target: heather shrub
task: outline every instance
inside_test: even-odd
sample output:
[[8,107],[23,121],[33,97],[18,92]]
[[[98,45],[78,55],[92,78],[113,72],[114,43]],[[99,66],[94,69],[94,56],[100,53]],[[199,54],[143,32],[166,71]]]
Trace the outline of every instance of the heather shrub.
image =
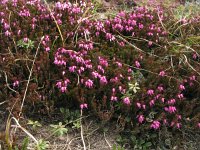
[[33,108],[41,112],[45,111],[49,111],[61,101],[67,104],[71,103],[75,106],[93,111],[96,116],[103,120],[117,119],[119,124],[124,127],[141,127],[141,129],[158,129],[162,126],[167,126],[171,128],[180,128],[186,122],[195,127],[199,127],[199,100],[197,99],[199,95],[199,53],[198,36],[199,17],[190,18],[187,20],[180,20],[173,17],[172,12],[168,11],[163,7],[151,9],[144,7],[137,7],[130,12],[121,11],[114,16],[109,16],[104,20],[95,18],[93,13],[94,7],[92,4],[81,1],[75,4],[68,2],[59,2],[49,5],[36,0],[27,1],[21,0],[7,1],[5,0],[1,2],[0,11],[1,22],[0,27],[1,33],[0,61],[1,71],[0,86],[1,90],[0,97],[9,101],[10,109],[15,105],[13,112],[17,115],[20,109],[26,90],[28,77],[30,76],[27,94],[25,98],[25,108],[29,109],[32,107],[26,107],[31,104]]

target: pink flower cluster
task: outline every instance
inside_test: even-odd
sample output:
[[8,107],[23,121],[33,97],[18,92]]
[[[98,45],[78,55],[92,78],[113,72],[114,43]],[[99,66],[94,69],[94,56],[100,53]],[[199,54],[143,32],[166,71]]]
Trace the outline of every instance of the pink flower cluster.
[[88,105],[85,103],[81,104],[80,105],[81,110],[85,108],[88,108]]

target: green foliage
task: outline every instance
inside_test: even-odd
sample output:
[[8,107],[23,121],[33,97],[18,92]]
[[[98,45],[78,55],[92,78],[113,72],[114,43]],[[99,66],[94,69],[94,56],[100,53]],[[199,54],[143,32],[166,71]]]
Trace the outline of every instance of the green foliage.
[[27,137],[23,139],[21,148],[20,149],[16,146],[15,145],[14,150],[28,150],[29,138]]
[[114,144],[112,148],[112,150],[126,150],[124,148],[119,145]]
[[61,123],[63,122],[59,122],[59,124],[57,125],[50,125],[50,127],[54,128],[52,129],[52,133],[58,136],[62,136],[68,132],[68,128],[64,127],[66,126]]
[[187,2],[185,5],[180,5],[174,9],[173,8],[174,16],[176,19],[182,19],[184,18],[185,19],[189,19],[199,15],[200,13],[200,4]]
[[38,127],[39,127],[43,126],[37,121],[28,120],[28,124],[27,122],[28,125],[32,126],[33,130],[34,130]]
[[134,150],[146,150],[151,149],[149,148],[153,145],[152,144],[151,142],[148,142],[143,139],[138,139],[134,136],[131,136],[131,141],[134,146]]
[[22,39],[17,42],[17,46],[22,48],[29,49],[33,49],[34,47],[34,41],[33,41],[29,39],[28,38],[27,42],[23,42],[25,41]]
[[63,120],[64,120],[66,124],[72,123],[73,122],[79,118],[80,118],[80,111],[78,110],[72,110],[65,108],[60,108],[60,112],[61,112],[63,116]]
[[29,138],[28,137],[24,139],[22,143],[23,143],[22,146],[22,150],[27,150],[27,149],[29,142]]
[[44,139],[40,139],[38,142],[38,143],[35,148],[37,149],[35,150],[46,150],[49,146],[49,142],[47,141],[42,140]]
[[78,121],[74,121],[72,127],[72,128],[77,129],[81,128],[81,120],[76,120]]
[[140,150],[148,150],[156,146],[153,145],[156,145],[157,139],[158,138],[157,134],[152,133],[143,131],[143,133],[137,133],[137,134],[133,132],[129,132],[128,134],[125,133],[121,135],[116,139],[117,143],[121,145],[121,146],[125,148],[127,142],[129,146],[129,149]]

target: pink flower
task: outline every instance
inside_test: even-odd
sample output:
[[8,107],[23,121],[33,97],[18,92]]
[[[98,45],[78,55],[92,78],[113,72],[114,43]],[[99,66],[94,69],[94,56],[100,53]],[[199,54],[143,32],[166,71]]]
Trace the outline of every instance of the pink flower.
[[20,35],[21,34],[21,30],[18,30],[17,35]]
[[196,80],[196,75],[195,77],[194,75],[190,77],[191,82],[192,81]]
[[84,104],[80,104],[80,106],[81,110],[85,108],[88,108],[88,106],[85,102]]
[[119,69],[120,68],[122,67],[122,63],[118,62],[115,63],[118,65]]
[[32,28],[34,31],[35,28],[35,24],[32,24]]
[[185,86],[181,84],[180,86],[179,84],[179,88],[181,91],[185,90]]
[[62,82],[60,81],[56,83],[56,86],[59,88],[61,88],[62,84]]
[[68,86],[68,83],[70,83],[70,80],[69,79],[65,79],[64,84],[66,86]]
[[153,42],[152,41],[148,41],[148,46],[152,46]]
[[167,103],[172,105],[176,103],[176,100],[175,99],[171,99],[167,101]]
[[161,92],[165,89],[161,86],[157,86],[159,87],[157,89]]
[[160,128],[160,122],[158,121],[153,121],[153,122],[150,127],[156,130]]
[[137,102],[136,105],[140,110],[141,107],[141,103]]
[[159,98],[161,95],[162,94],[157,94],[154,99],[156,100],[159,99]]
[[131,73],[132,71],[131,67],[130,69],[129,67],[128,72]]
[[63,92],[63,93],[67,91],[67,87],[61,87],[61,92]]
[[140,61],[135,61],[135,66],[138,68],[142,67],[141,66],[139,62]]
[[147,91],[147,94],[151,96],[152,95],[154,94],[154,90],[151,89]]
[[143,115],[139,115],[138,117],[138,121],[139,123],[143,123],[144,119],[144,116]]
[[93,86],[93,81],[89,79],[85,82],[85,86],[89,88],[92,88]]
[[176,122],[172,121],[170,126],[172,127],[176,124],[174,123]]
[[165,71],[161,71],[159,74],[159,76],[163,77],[164,75],[165,77]]
[[124,16],[126,15],[124,11],[122,11],[118,13],[118,16],[122,17],[126,17]]
[[110,82],[114,82],[117,83],[119,79],[118,77],[113,77],[115,78],[111,78],[110,81]]
[[116,91],[116,89],[114,88],[112,88],[112,93],[115,93]]
[[152,32],[148,32],[147,35],[149,36],[153,36],[153,33]]
[[110,33],[106,33],[106,39],[110,41],[114,41],[115,39],[115,37]]
[[50,50],[50,47],[46,47],[45,50],[47,52],[51,51]]
[[30,13],[29,10],[25,9],[22,10],[24,11],[20,11],[19,14],[20,16],[25,17],[30,17]]
[[183,99],[184,98],[183,94],[179,94],[177,96],[179,99]]
[[164,125],[167,125],[168,124],[167,119],[164,119],[163,122]]
[[170,107],[165,107],[164,110],[170,113],[171,113],[171,114],[176,112],[176,107],[172,106],[168,106]]
[[125,44],[126,43],[122,42],[117,43],[122,47],[126,46],[125,45]]
[[125,97],[123,100],[123,103],[127,105],[130,105],[130,98],[129,97]]
[[69,69],[70,72],[75,72],[76,66],[70,66]]
[[103,84],[107,84],[108,82],[105,76],[101,76],[103,77],[100,77],[100,83]]
[[154,104],[155,106],[155,100],[151,100],[149,103],[149,104],[151,108]]
[[[42,43],[45,47],[46,45],[46,41],[42,41]],[[22,41],[27,42],[28,40],[28,38],[24,38],[24,40]]]
[[100,36],[98,35],[101,33],[97,32],[95,34],[96,36]]
[[197,124],[198,128],[200,128],[200,122]]
[[197,53],[193,53],[193,56],[192,56],[195,61],[197,58]]
[[111,101],[117,101],[117,97],[115,96],[111,96]]
[[99,73],[95,71],[94,72],[93,70],[92,75],[94,78],[100,77]]
[[83,71],[84,73],[85,68],[84,67],[80,67],[80,70],[79,68],[78,72],[80,75]]
[[5,23],[4,24],[4,29],[7,30],[10,28],[9,24]]
[[48,41],[46,42],[50,41],[50,39],[48,35],[45,36],[45,41]]
[[118,87],[120,92],[122,91],[122,86],[120,86]]
[[100,70],[103,74],[105,71],[101,65],[99,65],[97,66],[98,70]]
[[140,23],[139,24],[139,29],[143,29],[144,25]]
[[178,129],[182,128],[181,127],[181,124],[180,123],[176,123],[177,130]]
[[4,35],[9,37],[11,34],[12,33],[7,30],[5,33],[6,34]]
[[182,119],[182,116],[180,115],[176,115],[176,116],[178,120]]
[[189,85],[192,86],[194,85],[193,82],[190,82]]
[[13,87],[18,87],[19,85],[19,81],[18,80],[13,83]]
[[98,58],[99,60],[99,64],[106,67],[108,66],[108,61],[105,59],[99,56]]

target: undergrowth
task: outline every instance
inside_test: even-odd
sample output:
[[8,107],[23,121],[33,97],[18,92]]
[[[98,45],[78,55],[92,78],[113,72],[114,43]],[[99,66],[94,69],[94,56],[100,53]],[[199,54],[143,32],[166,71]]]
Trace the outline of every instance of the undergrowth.
[[[165,127],[172,132],[177,132],[186,127],[199,130],[200,126],[200,88],[200,63],[199,29],[200,21],[198,7],[194,7],[190,4],[173,8],[168,5],[159,4],[155,7],[139,6],[127,11],[120,10],[115,14],[107,14],[102,17],[98,18],[98,9],[102,6],[85,1],[69,2],[58,2],[49,4],[45,1],[33,0],[2,0],[0,4],[0,72],[0,104],[6,104],[6,108],[9,112],[5,136],[8,147],[12,149],[12,140],[10,136],[11,128],[20,129],[29,135],[39,148],[45,149],[48,144],[44,141],[36,140],[20,123],[21,118],[35,113],[40,115],[45,114],[51,115],[58,108],[65,107],[72,109],[80,109],[81,115],[75,111],[72,116],[65,108],[60,109],[64,116],[66,124],[50,125],[55,133],[60,136],[69,131],[65,125],[78,116],[82,116],[83,111],[91,112],[97,117],[105,122],[113,120],[123,129],[127,128],[136,133],[131,138],[134,149],[147,149],[156,145],[150,141],[151,135],[142,139],[134,138],[141,133],[152,133],[160,131]],[[71,125],[83,132],[80,119]],[[35,128],[39,126],[38,122],[28,121]],[[82,141],[85,149],[83,134],[81,134]],[[28,142],[25,138],[24,145]]]

